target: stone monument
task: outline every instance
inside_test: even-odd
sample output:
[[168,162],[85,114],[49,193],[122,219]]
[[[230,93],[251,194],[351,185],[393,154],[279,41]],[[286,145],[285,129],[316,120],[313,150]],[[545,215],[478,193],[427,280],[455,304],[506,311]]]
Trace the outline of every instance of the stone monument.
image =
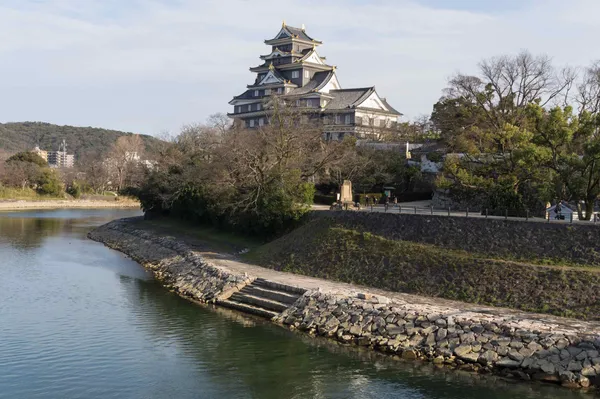
[[353,202],[352,189],[352,184],[350,180],[344,180],[341,189],[340,201],[344,204],[347,203],[351,203]]

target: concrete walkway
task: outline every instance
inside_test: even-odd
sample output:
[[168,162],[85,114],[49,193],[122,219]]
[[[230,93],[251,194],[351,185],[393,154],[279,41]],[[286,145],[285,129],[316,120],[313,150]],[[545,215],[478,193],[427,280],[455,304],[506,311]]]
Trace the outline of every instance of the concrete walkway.
[[600,335],[600,322],[587,322],[574,319],[557,317],[545,314],[528,313],[505,308],[497,308],[454,301],[438,298],[433,298],[388,291],[373,288],[338,282],[273,270],[250,264],[212,252],[198,251],[206,258],[217,266],[235,273],[241,274],[245,273],[253,277],[261,278],[282,284],[294,286],[310,290],[319,290],[325,293],[354,296],[359,293],[365,293],[377,296],[383,296],[400,305],[406,305],[423,313],[438,313],[448,315],[460,315],[467,318],[480,319],[488,319],[493,322],[501,319],[503,323],[512,322],[520,328],[569,334],[591,334]]

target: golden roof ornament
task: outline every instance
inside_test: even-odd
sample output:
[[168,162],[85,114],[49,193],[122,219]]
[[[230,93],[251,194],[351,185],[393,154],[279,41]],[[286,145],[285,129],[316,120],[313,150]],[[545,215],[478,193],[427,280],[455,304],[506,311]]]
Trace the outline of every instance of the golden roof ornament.
[[302,24],[301,27],[302,31],[305,31],[306,29],[304,24]]
[[272,62],[269,64],[269,70],[272,70],[270,71],[274,70],[274,66]]
[[286,23],[284,19],[282,22],[282,28],[285,28],[286,27]]

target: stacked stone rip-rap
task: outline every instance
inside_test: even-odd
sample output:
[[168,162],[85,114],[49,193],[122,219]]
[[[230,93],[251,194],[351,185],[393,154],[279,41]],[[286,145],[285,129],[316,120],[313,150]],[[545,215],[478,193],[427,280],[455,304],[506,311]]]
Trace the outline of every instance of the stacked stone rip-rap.
[[600,335],[561,330],[545,322],[531,323],[527,328],[517,320],[495,316],[485,317],[482,313],[446,312],[434,313],[416,309],[407,304],[397,304],[384,297],[336,295],[309,291],[291,307],[280,315],[275,321],[302,331],[335,339],[343,343],[369,347],[383,352],[397,355],[405,359],[423,359],[457,368],[480,372],[492,372],[527,380],[531,379],[559,383],[565,386],[586,388],[600,385]]
[[103,243],[107,246],[124,253],[153,272],[154,275],[164,286],[182,296],[202,303],[213,302],[223,297],[227,297],[252,282],[253,278],[246,275],[234,274],[207,261],[200,255],[192,251],[182,242],[170,237],[160,236],[135,228],[130,219],[122,219],[111,222],[96,229],[88,234],[89,238]]
[[[490,372],[527,380],[531,379],[557,383],[574,388],[600,387],[600,328],[594,323],[558,322],[551,316],[530,317],[522,312],[500,309],[486,313],[484,308],[458,309],[446,304],[426,305],[396,298],[392,301],[388,297],[345,290],[324,292],[312,290],[307,292],[292,305],[272,320],[290,328],[330,338],[347,344],[367,347],[407,359],[423,359],[441,365],[479,372]],[[225,297],[251,283],[255,277],[232,272],[225,268],[208,262],[181,242],[136,228],[130,220],[125,219],[112,222],[90,232],[89,237],[126,254],[152,271],[162,284],[182,296],[200,302],[213,302]]]

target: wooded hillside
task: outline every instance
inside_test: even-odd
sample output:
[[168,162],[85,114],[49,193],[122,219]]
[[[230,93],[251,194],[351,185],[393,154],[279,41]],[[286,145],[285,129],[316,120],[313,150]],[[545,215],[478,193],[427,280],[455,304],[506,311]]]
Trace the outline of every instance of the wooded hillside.
[[[134,134],[126,132],[97,128],[87,127],[62,126],[39,122],[20,122],[0,124],[0,150],[11,152],[31,150],[38,144],[42,150],[58,150],[60,142],[64,139],[67,143],[67,149],[69,153],[74,153],[77,159],[91,155],[107,153],[118,137]],[[159,139],[146,135],[140,135],[145,145],[147,151],[151,152],[153,147],[159,143]]]

